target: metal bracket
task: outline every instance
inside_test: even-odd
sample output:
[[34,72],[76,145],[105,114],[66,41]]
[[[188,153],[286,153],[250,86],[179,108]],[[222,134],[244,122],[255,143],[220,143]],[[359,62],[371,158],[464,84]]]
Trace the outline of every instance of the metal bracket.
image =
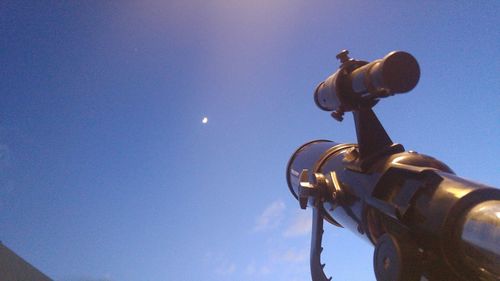
[[321,254],[323,250],[322,243],[322,237],[324,232],[323,225],[323,221],[325,217],[325,212],[321,204],[326,194],[328,194],[334,198],[340,196],[340,188],[338,180],[335,173],[333,172],[330,179],[325,178],[324,174],[316,173],[309,175],[308,169],[304,169],[299,176],[300,181],[299,190],[299,204],[302,209],[306,209],[308,204],[312,207],[313,211],[311,239],[310,262],[311,275],[313,281],[331,281],[333,277],[327,278],[324,272],[324,268],[325,264],[321,263]]
[[310,265],[312,281],[331,281],[332,277],[327,278],[324,271],[325,264],[321,263],[321,254],[323,250],[322,243],[322,237],[324,232],[323,225],[323,218],[324,220],[323,209],[320,207],[313,207],[313,214],[312,227],[311,240]]

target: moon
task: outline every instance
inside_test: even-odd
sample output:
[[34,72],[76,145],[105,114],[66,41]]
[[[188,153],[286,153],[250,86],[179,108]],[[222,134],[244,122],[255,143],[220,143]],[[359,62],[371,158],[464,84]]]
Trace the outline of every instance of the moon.
[[202,119],[202,123],[205,124],[209,123],[208,122],[208,118],[206,117],[205,117]]

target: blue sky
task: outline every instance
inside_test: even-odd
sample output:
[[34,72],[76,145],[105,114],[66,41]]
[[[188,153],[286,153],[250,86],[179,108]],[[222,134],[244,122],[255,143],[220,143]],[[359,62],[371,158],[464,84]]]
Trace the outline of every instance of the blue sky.
[[[314,105],[312,93],[316,85],[339,67],[334,56],[342,49],[349,49],[355,59],[374,60],[393,50],[407,50],[418,59],[422,73],[419,84],[412,92],[386,99],[374,108],[393,140],[412,150],[432,155],[448,164],[458,175],[494,186],[500,186],[499,162],[500,146],[499,46],[499,1],[276,1],[194,1],[6,1],[0,3],[1,66],[0,147],[0,241],[56,280],[264,280],[309,280],[308,260],[310,211],[301,211],[288,190],[284,174],[287,160],[298,146],[312,139],[330,139],[340,142],[355,142],[352,117],[338,123]],[[372,280],[372,246],[345,230],[327,226],[324,259],[335,280]],[[200,122],[207,115],[208,124]]]

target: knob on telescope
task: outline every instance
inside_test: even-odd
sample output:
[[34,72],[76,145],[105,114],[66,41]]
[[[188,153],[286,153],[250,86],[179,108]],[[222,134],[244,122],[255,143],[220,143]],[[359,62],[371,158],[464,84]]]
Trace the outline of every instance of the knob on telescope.
[[411,54],[401,51],[395,51],[390,53],[383,58],[369,63],[365,61],[358,61],[348,57],[348,51],[344,50],[336,56],[342,63],[338,71],[319,84],[314,93],[314,99],[317,106],[326,111],[333,111],[332,116],[339,121],[342,121],[344,112],[357,110],[362,107],[366,108],[370,108],[376,104],[380,98],[386,97],[394,94],[405,93],[413,89],[418,82],[420,75],[420,69],[417,61]]

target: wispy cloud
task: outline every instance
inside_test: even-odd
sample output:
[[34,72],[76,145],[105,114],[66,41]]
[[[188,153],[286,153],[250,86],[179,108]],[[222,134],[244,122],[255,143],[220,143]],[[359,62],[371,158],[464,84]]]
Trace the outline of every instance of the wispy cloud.
[[257,268],[255,264],[255,262],[251,262],[253,263],[248,264],[245,270],[245,274],[252,276],[256,274],[257,270]]
[[214,271],[217,275],[224,276],[228,276],[233,274],[236,270],[236,264],[231,262],[223,262],[216,267]]
[[266,275],[270,273],[271,271],[270,267],[265,265],[264,265],[260,267],[259,270],[259,274],[262,275]]
[[300,263],[306,261],[309,255],[309,251],[306,248],[298,250],[296,249],[290,248],[283,251],[274,253],[273,258],[274,261],[279,262],[284,262],[288,264],[291,263]]
[[283,219],[285,208],[286,208],[284,202],[280,200],[277,200],[270,204],[261,214],[257,219],[254,227],[254,231],[261,231],[277,228]]
[[309,234],[311,230],[312,220],[311,213],[306,211],[301,210],[299,213],[297,213],[295,217],[291,223],[288,227],[283,233],[284,238],[285,237],[294,237],[301,236]]
[[254,261],[247,265],[247,266],[245,270],[245,274],[251,276],[259,276],[268,275],[271,271],[270,267],[267,265],[256,265],[256,263]]
[[212,273],[220,277],[227,277],[232,275],[238,270],[238,266],[232,259],[228,258],[226,254],[221,253],[206,252],[203,260],[206,267]]
[[305,280],[309,274],[308,265],[307,263],[309,255],[309,251],[307,246],[303,247],[278,247],[281,249],[270,249],[267,255],[261,256],[257,260],[253,260],[243,268],[242,273],[250,278],[250,280],[271,280],[270,277],[279,276],[279,279],[288,280]]

